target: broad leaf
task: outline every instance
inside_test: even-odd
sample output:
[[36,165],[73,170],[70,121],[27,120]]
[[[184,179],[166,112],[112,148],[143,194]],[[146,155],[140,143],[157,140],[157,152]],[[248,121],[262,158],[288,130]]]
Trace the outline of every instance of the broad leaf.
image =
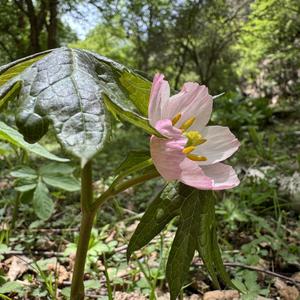
[[120,77],[119,80],[122,86],[127,92],[128,96],[137,108],[144,116],[148,116],[148,110],[150,94],[151,86],[151,82],[140,76],[139,75],[127,72],[123,72]]
[[[2,81],[7,83],[6,89],[15,89],[9,92],[11,96],[10,99],[18,93],[19,103],[16,118],[17,126],[27,142],[36,143],[48,130],[49,125],[52,124],[59,142],[67,152],[81,159],[83,165],[90,159],[103,147],[109,127],[109,120],[106,110],[106,105],[115,115],[142,128],[151,134],[160,135],[149,123],[147,119],[137,113],[136,109],[141,111],[145,116],[148,103],[150,83],[126,67],[100,55],[84,50],[64,48],[58,48],[41,58],[24,59],[24,62],[19,62],[15,64],[2,67]],[[12,84],[20,80],[22,84],[20,91]],[[38,59],[34,64],[32,59]]]
[[43,176],[42,179],[46,184],[55,187],[60,188],[64,190],[72,192],[80,190],[80,182],[72,176],[56,175],[45,175],[47,176]]
[[30,191],[36,188],[36,184],[26,184],[28,185],[24,185],[15,187],[15,190],[23,193],[29,191]]
[[20,103],[16,117],[17,126],[27,141],[33,143],[37,141],[47,132],[49,123],[52,123],[58,139],[64,149],[73,155],[79,157],[82,161],[83,165],[97,153],[102,147],[106,137],[108,128],[107,117],[102,99],[102,94],[109,82],[100,79],[96,69],[98,64],[93,57],[82,51],[72,49],[62,48],[55,50],[44,58],[26,70],[22,75],[23,87],[20,93]]
[[151,241],[158,233],[162,231],[169,222],[177,215],[184,197],[177,193],[179,188],[176,184],[170,183],[164,189],[155,199],[150,205],[147,209],[134,233],[131,238],[127,250],[127,259],[129,259],[133,252],[141,248]]
[[0,140],[3,140],[13,145],[21,148],[27,151],[46,158],[52,160],[63,162],[66,162],[70,160],[63,158],[61,158],[51,153],[45,148],[39,144],[30,144],[25,141],[23,137],[19,132],[0,121]]
[[4,90],[0,94],[0,107],[9,100],[14,99],[19,93],[19,108],[16,117],[17,126],[27,142],[34,143],[40,139],[48,130],[49,124],[53,124],[58,140],[66,151],[80,158],[83,165],[101,149],[107,135],[107,129],[109,128],[107,115],[105,109],[105,103],[113,114],[140,127],[149,133],[161,136],[149,123],[147,119],[136,113],[135,108],[146,117],[147,112],[151,83],[128,68],[98,54],[83,50],[63,48],[59,48],[19,60],[0,68],[0,85],[6,84]]
[[34,179],[38,178],[38,176],[37,172],[33,169],[27,166],[22,166],[16,170],[11,172],[11,176],[18,178],[30,179]]
[[194,255],[197,244],[197,239],[195,238],[199,235],[200,219],[199,212],[201,205],[201,203],[198,198],[198,193],[195,189],[186,197],[182,203],[180,213],[180,221],[178,227],[169,255],[167,263],[166,275],[169,285],[171,299],[176,299],[180,291],[186,280],[189,268]]
[[45,184],[40,181],[39,181],[33,195],[33,207],[36,214],[39,218],[45,220],[49,218],[52,214],[54,209],[54,205],[52,200],[49,195],[49,192]]
[[67,175],[72,174],[75,169],[74,167],[69,164],[53,162],[49,163],[40,167],[39,170],[39,174],[42,175],[49,175],[60,174]]
[[175,300],[184,284],[188,274],[189,268],[195,252],[197,250],[205,265],[216,287],[219,287],[218,276],[230,287],[235,288],[230,279],[224,267],[217,241],[213,195],[211,191],[200,191],[181,184],[173,187],[169,184],[162,194],[157,197],[149,206],[141,220],[129,243],[127,255],[128,260],[132,253],[144,246],[160,232],[174,217],[179,216],[179,225],[169,254],[166,273],[171,295],[171,300]]

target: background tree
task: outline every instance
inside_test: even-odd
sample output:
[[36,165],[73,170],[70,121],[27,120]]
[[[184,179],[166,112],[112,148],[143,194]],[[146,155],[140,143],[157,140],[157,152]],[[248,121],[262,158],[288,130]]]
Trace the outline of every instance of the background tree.
[[299,68],[300,70],[300,2],[296,0],[260,0],[252,3],[249,16],[243,27],[243,33],[240,37],[239,41],[236,45],[236,48],[240,54],[240,59],[236,65],[239,75],[244,77],[244,84],[251,84],[257,90],[258,94],[269,96],[276,94],[283,96],[289,96],[298,97],[300,93]]
[[0,50],[2,63],[44,50],[54,48],[67,43],[77,38],[68,25],[66,25],[61,21],[61,17],[68,8],[69,10],[72,1],[44,0],[39,1],[25,0],[2,0],[0,6]]

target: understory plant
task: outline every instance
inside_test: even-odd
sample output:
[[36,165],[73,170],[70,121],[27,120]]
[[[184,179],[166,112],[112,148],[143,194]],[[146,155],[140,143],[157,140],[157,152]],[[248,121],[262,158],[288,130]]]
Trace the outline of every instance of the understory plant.
[[[143,247],[164,229],[176,217],[178,228],[166,263],[166,275],[172,299],[176,299],[184,285],[195,250],[199,253],[215,286],[219,288],[219,279],[229,286],[234,287],[223,265],[217,241],[213,190],[221,190],[236,187],[239,181],[233,168],[221,162],[233,154],[239,148],[239,142],[227,127],[215,126],[207,126],[212,111],[213,97],[209,95],[207,88],[196,83],[186,83],[178,94],[171,97],[169,85],[161,74],[156,74],[152,83],[131,69],[98,54],[83,50],[64,48],[58,48],[18,60],[0,68],[0,111],[6,109],[15,109],[15,121],[18,131],[6,124],[0,122],[0,138],[10,143],[14,143],[25,149],[58,161],[67,161],[46,151],[36,150],[40,145],[36,144],[48,131],[51,127],[65,155],[80,165],[81,171],[80,187],[81,191],[81,223],[71,287],[71,300],[84,300],[84,288],[83,281],[86,258],[94,220],[96,215],[101,213],[101,206],[123,191],[133,186],[161,176],[167,181],[163,189],[149,206],[132,236],[127,249],[128,261],[134,252]],[[129,153],[118,169],[113,182],[100,196],[93,196],[93,157],[101,150],[108,139],[112,117],[129,122],[151,135],[149,152],[139,151]],[[49,184],[49,174],[31,170],[31,188],[36,189],[41,185]],[[58,186],[60,174],[64,181],[64,173],[57,172],[55,179]],[[12,173],[16,177],[21,173]],[[36,197],[35,202],[40,200]]]

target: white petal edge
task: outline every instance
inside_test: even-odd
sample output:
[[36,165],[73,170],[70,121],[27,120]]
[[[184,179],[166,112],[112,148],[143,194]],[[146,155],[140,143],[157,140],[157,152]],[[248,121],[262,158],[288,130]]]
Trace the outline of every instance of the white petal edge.
[[238,150],[240,143],[236,137],[232,134],[228,127],[216,126],[207,126],[200,132],[207,141],[201,145],[200,145],[194,150],[193,154],[205,156],[208,160],[199,162],[199,166],[210,165],[225,160]]
[[221,163],[217,163],[217,164],[207,166],[203,166],[200,168],[204,171],[203,172],[205,175],[213,180],[212,186],[211,190],[221,190],[230,189],[235,187],[239,185],[240,182],[235,171],[234,170],[231,166]]

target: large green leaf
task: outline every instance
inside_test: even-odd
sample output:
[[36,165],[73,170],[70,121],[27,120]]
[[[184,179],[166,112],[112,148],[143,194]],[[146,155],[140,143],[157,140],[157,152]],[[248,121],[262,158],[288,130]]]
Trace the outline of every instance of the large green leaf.
[[200,191],[184,185],[180,184],[173,186],[169,184],[162,194],[157,197],[149,206],[141,220],[129,243],[127,255],[128,260],[132,253],[144,246],[160,232],[174,217],[179,216],[179,225],[169,254],[166,273],[171,295],[171,300],[175,300],[186,281],[190,265],[196,250],[198,251],[211,277],[214,284],[219,288],[218,276],[229,286],[235,288],[225,270],[217,242],[213,193],[210,191]]
[[65,48],[61,48],[53,51],[48,55],[33,65],[24,72],[21,77],[23,81],[23,87],[20,93],[20,103],[16,117],[17,126],[27,141],[33,143],[37,141],[47,132],[49,123],[53,124],[58,140],[66,151],[81,159],[83,164],[94,156],[102,147],[107,135],[108,124],[107,123],[107,116],[102,98],[102,94],[105,89],[109,87],[110,81],[107,82],[100,78],[98,71],[99,62],[94,59],[91,55],[79,50]]
[[63,162],[66,162],[70,160],[63,158],[61,158],[51,153],[45,148],[39,144],[30,144],[25,141],[23,137],[19,132],[0,121],[0,140],[3,140],[11,144],[21,148],[27,151],[46,158],[52,160]]
[[54,209],[54,205],[52,200],[49,195],[49,192],[45,184],[41,181],[39,181],[33,195],[33,207],[36,214],[39,218],[45,220],[49,218],[52,214]]
[[[136,111],[141,111],[145,116],[148,103],[150,83],[126,67],[100,55],[84,50],[64,48],[59,48],[41,56],[25,58],[21,61],[0,68],[0,79],[5,85],[5,91],[0,91],[0,95],[9,95],[10,100],[18,94],[18,109],[16,115],[16,122],[20,132],[24,135],[25,140],[30,143],[36,143],[48,130],[49,124],[53,125],[58,141],[67,152],[81,159],[83,165],[101,149],[105,141],[109,127],[109,120],[106,110],[106,105],[115,115],[142,128],[151,134],[159,135],[144,116],[140,116]],[[22,87],[13,85],[17,82],[22,81]],[[5,98],[6,103],[9,98]]]

